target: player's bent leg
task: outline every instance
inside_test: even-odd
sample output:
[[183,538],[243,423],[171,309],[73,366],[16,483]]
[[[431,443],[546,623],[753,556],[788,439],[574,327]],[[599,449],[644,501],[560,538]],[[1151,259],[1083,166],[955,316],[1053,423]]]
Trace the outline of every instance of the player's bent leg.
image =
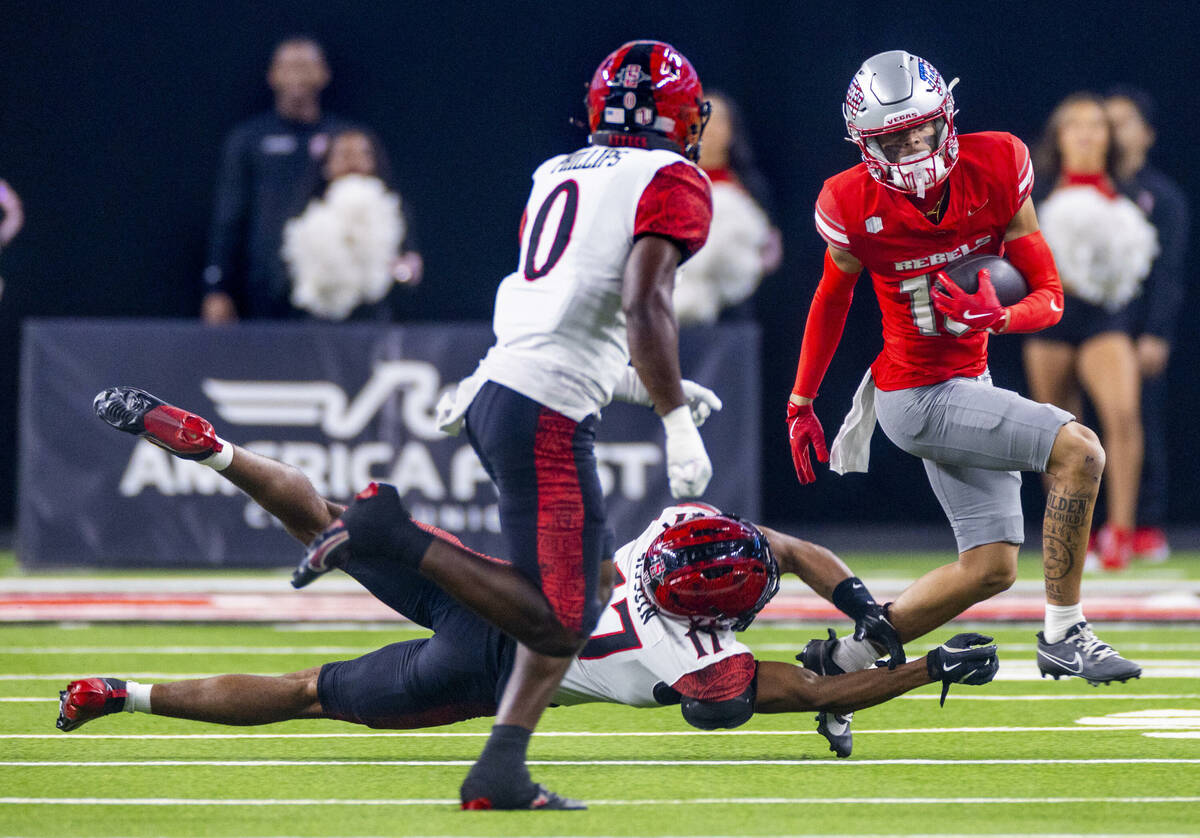
[[[832,711],[819,711],[815,718],[818,732],[829,742],[829,750],[839,758],[845,758],[851,756],[853,744],[851,728],[853,713],[839,714]],[[830,627],[827,638],[810,640],[802,652],[796,656],[805,668],[821,676],[840,675],[848,671],[834,661],[834,654],[839,644],[835,631]]]
[[969,549],[960,554],[958,561],[935,569],[922,576],[900,594],[888,608],[888,615],[904,643],[915,639],[946,623],[976,603],[983,601],[1011,587],[1016,578],[1018,545],[1005,542],[994,542]]

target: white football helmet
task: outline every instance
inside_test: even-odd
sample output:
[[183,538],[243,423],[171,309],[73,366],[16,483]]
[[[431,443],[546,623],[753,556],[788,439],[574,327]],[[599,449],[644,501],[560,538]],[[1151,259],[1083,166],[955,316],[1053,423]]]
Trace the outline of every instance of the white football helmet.
[[[952,90],[958,81],[957,77],[947,85],[936,69],[922,59],[900,49],[875,55],[865,61],[851,80],[843,107],[849,139],[857,145],[872,177],[884,185],[902,192],[924,196],[925,191],[945,179],[957,160],[958,144],[954,121],[955,110]],[[933,129],[924,147],[905,154],[903,139],[914,129],[927,124]]]

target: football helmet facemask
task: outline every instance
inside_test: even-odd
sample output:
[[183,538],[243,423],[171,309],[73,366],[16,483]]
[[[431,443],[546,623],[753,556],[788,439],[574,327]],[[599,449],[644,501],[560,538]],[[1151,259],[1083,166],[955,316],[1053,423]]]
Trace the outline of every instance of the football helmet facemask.
[[889,188],[923,197],[926,191],[945,180],[958,158],[958,138],[954,123],[955,108],[952,90],[958,81],[957,77],[947,84],[931,64],[904,51],[896,50],[878,54],[866,60],[851,80],[842,108],[850,141],[857,145],[872,177]]
[[675,524],[658,535],[647,550],[642,561],[640,580],[645,595],[664,614],[699,624],[741,631],[750,625],[755,617],[779,590],[779,568],[764,535],[751,524],[727,515],[703,515]]
[[702,133],[711,111],[711,105],[704,100],[702,87],[696,72],[685,56],[663,41],[630,41],[607,56],[593,74],[586,100],[591,143],[597,144],[677,150],[693,161],[698,159]]

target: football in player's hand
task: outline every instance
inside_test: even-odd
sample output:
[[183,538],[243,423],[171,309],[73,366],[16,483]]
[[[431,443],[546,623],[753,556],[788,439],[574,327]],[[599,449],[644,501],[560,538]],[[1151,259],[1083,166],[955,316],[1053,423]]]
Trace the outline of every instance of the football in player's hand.
[[1001,306],[1010,306],[1021,300],[1030,292],[1025,278],[1012,264],[1002,257],[986,254],[979,254],[965,257],[950,264],[943,270],[965,293],[974,294],[978,288],[978,272],[983,269],[987,269]]

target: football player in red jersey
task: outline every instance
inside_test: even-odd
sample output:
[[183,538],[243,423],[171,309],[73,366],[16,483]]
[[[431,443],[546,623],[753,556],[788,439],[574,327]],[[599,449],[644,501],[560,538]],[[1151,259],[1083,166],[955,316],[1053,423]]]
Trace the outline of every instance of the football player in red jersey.
[[[816,203],[815,222],[828,247],[822,277],[809,310],[787,421],[794,464],[801,483],[815,480],[809,448],[840,473],[866,470],[871,432],[877,420],[894,444],[923,459],[930,482],[955,532],[960,559],[921,577],[890,605],[889,616],[904,641],[917,637],[1013,584],[1024,531],[1019,495],[1021,470],[1045,473],[1049,485],[1043,529],[1043,561],[1047,602],[1044,632],[1038,634],[1038,663],[1043,675],[1075,675],[1096,683],[1138,677],[1141,669],[1094,636],[1081,610],[1080,586],[1087,540],[1105,457],[1097,436],[1065,411],[992,386],[986,359],[990,334],[1033,332],[1055,323],[1062,316],[1063,294],[1051,253],[1042,237],[1030,195],[1034,176],[1026,146],[1010,133],[956,134],[953,89],[929,62],[900,50],[869,57],[852,79],[842,108],[850,138],[861,150],[862,163],[827,180]],[[856,281],[865,267],[870,273],[882,315],[883,349],[862,381],[852,410],[829,451],[812,403],[840,339]],[[940,269],[971,252],[1004,255],[1025,275],[1031,293],[1013,306],[1000,306],[985,270],[974,293],[965,293]],[[878,650],[843,639],[830,652],[843,669],[871,665]]]

